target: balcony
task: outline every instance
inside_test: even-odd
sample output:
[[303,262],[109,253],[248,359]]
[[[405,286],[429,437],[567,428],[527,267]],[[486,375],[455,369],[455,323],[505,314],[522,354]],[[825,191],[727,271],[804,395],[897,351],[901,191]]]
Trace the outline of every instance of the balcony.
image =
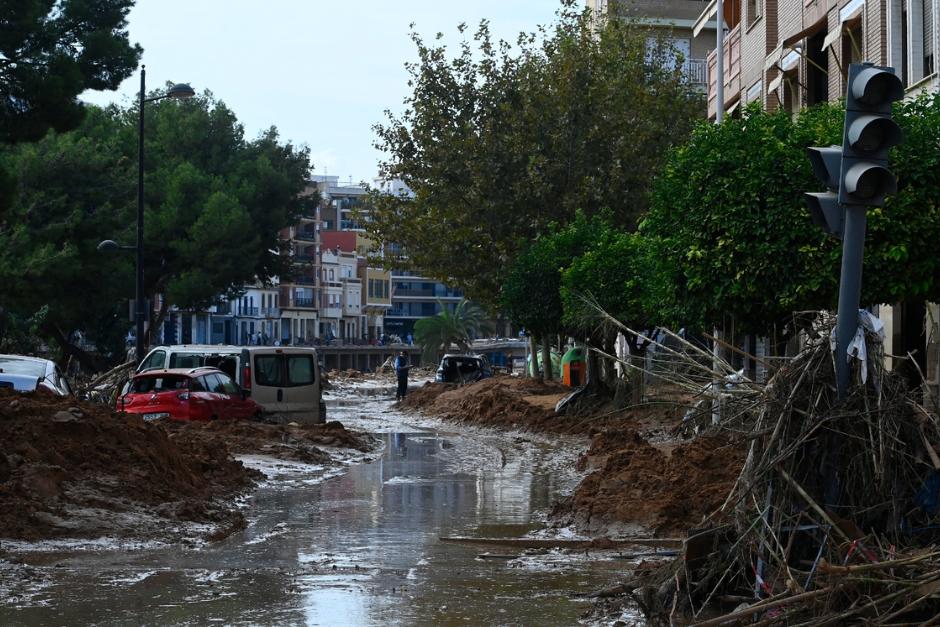
[[226,302],[220,302],[222,303],[217,303],[212,306],[215,308],[215,313],[221,315],[226,315],[231,314],[231,308],[230,303]]
[[699,59],[691,58],[685,61],[685,73],[688,80],[692,86],[700,88],[704,90],[708,83],[708,63],[706,59]]
[[303,308],[315,308],[315,299],[312,297],[293,297],[292,302],[294,307]]
[[338,319],[342,317],[342,310],[339,306],[335,306],[323,307],[320,310],[320,318],[333,318]]
[[[725,109],[739,98],[741,89],[740,81],[741,63],[741,25],[737,24],[729,33],[724,42],[724,87]],[[708,116],[714,118],[717,111],[716,101],[717,81],[717,55],[715,50],[708,55]]]
[[280,317],[280,309],[275,307],[276,308],[267,307],[269,308],[262,308],[262,315],[266,318],[271,318],[275,319]]
[[295,263],[313,263],[316,261],[316,257],[313,255],[309,255],[297,254],[292,258]]
[[259,307],[241,307],[236,310],[236,315],[238,316],[257,317],[259,314]]
[[300,241],[315,243],[319,242],[319,233],[314,229],[296,229],[294,233],[294,239]]
[[292,279],[290,283],[297,285],[316,286],[317,282],[315,278],[303,277],[299,277]]

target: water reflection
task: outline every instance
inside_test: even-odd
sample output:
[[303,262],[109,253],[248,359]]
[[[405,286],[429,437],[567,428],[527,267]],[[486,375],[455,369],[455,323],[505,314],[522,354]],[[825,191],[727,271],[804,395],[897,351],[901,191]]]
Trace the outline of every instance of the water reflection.
[[127,553],[115,551],[35,557],[29,574],[22,567],[0,566],[0,591],[16,577],[32,580],[39,590],[25,601],[0,600],[0,624],[132,623],[137,624],[296,624],[323,625],[572,624],[587,604],[571,595],[604,587],[620,577],[624,563],[587,561],[573,556],[554,555],[514,561],[476,559],[481,547],[440,543],[440,535],[521,535],[539,525],[536,519],[572,480],[550,462],[553,449],[524,442],[507,446],[497,435],[416,433],[384,433],[385,450],[375,461],[350,468],[345,474],[318,483],[292,482],[263,487],[250,499],[250,528],[220,543],[197,550],[170,549]]

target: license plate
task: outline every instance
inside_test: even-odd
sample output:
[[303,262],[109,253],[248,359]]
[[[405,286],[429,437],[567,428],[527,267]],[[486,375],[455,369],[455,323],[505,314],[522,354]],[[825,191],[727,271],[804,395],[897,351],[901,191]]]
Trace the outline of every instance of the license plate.
[[151,421],[163,418],[169,417],[169,413],[163,412],[157,413],[146,413],[142,415],[143,420],[147,421]]

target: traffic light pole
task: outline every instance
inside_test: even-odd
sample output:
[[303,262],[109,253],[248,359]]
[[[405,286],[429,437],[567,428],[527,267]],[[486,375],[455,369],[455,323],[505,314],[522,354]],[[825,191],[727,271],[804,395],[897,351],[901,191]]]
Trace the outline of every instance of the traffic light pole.
[[844,217],[843,252],[842,257],[836,331],[836,373],[838,397],[843,400],[846,396],[850,381],[850,370],[847,354],[848,348],[857,332],[861,287],[864,249],[867,220],[867,207],[847,204]]

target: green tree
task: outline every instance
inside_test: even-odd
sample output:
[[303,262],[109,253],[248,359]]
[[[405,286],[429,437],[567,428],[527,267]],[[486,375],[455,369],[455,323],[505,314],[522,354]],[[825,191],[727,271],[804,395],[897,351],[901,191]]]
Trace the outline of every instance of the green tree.
[[478,305],[463,298],[452,310],[439,300],[440,311],[436,315],[418,320],[414,327],[414,337],[418,344],[422,346],[422,360],[426,363],[435,363],[441,351],[446,351],[455,344],[461,352],[469,352],[473,339],[490,328],[485,311]]
[[86,90],[113,90],[135,70],[142,52],[140,46],[130,44],[126,29],[126,15],[134,4],[133,0],[2,0],[3,27],[0,31],[0,87],[3,95],[0,110],[0,142],[32,141],[43,137],[50,128],[61,132],[75,128],[80,124],[85,108],[76,97]]
[[[153,303],[159,293],[161,306],[151,317],[157,329],[170,303],[189,309],[209,305],[221,294],[233,295],[246,283],[288,275],[289,258],[279,235],[314,198],[302,196],[309,174],[309,150],[280,143],[273,127],[254,140],[246,140],[234,113],[207,94],[183,102],[168,100],[146,106],[145,292]],[[76,328],[108,346],[107,339],[126,331],[126,300],[134,291],[134,261],[131,255],[104,255],[96,251],[97,242],[107,238],[133,244],[136,216],[137,110],[113,107],[92,111],[81,128],[68,134],[51,134],[39,143],[8,149],[1,157],[16,175],[21,193],[11,209],[0,212],[0,281],[4,286],[4,304],[24,320],[44,305],[49,306],[43,327],[46,338],[54,340],[66,351],[87,359],[68,340]]]
[[562,274],[571,261],[588,250],[600,239],[607,236],[611,229],[609,214],[605,213],[589,218],[582,212],[577,211],[572,222],[565,226],[550,225],[548,232],[540,237],[518,256],[506,275],[501,292],[501,305],[504,312],[514,323],[524,327],[531,337],[542,339],[543,364],[549,364],[549,338],[564,331],[563,318],[564,313],[560,290]]
[[[727,120],[721,125],[701,124],[686,145],[673,149],[662,174],[655,182],[651,209],[639,228],[656,261],[657,278],[651,288],[659,323],[704,328],[720,325],[730,315],[741,332],[765,333],[785,322],[793,311],[835,307],[841,250],[839,242],[824,235],[811,221],[801,194],[821,188],[813,176],[805,152],[806,146],[841,144],[844,112],[839,104],[824,104],[804,111],[793,121],[785,112],[767,113],[750,107],[741,120]],[[882,209],[869,209],[862,302],[872,304],[940,297],[940,263],[930,249],[940,235],[940,211],[937,206],[940,114],[940,97],[934,94],[896,105],[895,116],[905,133],[905,142],[893,152],[892,168],[899,178],[899,190]]]
[[414,92],[406,99],[404,113],[376,126],[379,146],[389,157],[382,165],[382,176],[403,179],[414,192],[414,199],[374,195],[369,228],[379,241],[398,244],[410,267],[438,279],[454,281],[481,303],[496,304],[501,281],[516,255],[552,222],[566,224],[580,208],[590,215],[606,207],[617,224],[630,228],[647,204],[648,184],[668,146],[683,141],[703,107],[700,96],[691,95],[673,51],[663,42],[651,47],[654,30],[630,21],[615,21],[597,26],[574,0],[565,0],[556,24],[537,35],[520,35],[515,47],[493,41],[485,21],[452,59],[443,45],[429,44],[413,33],[419,60],[408,67]]

